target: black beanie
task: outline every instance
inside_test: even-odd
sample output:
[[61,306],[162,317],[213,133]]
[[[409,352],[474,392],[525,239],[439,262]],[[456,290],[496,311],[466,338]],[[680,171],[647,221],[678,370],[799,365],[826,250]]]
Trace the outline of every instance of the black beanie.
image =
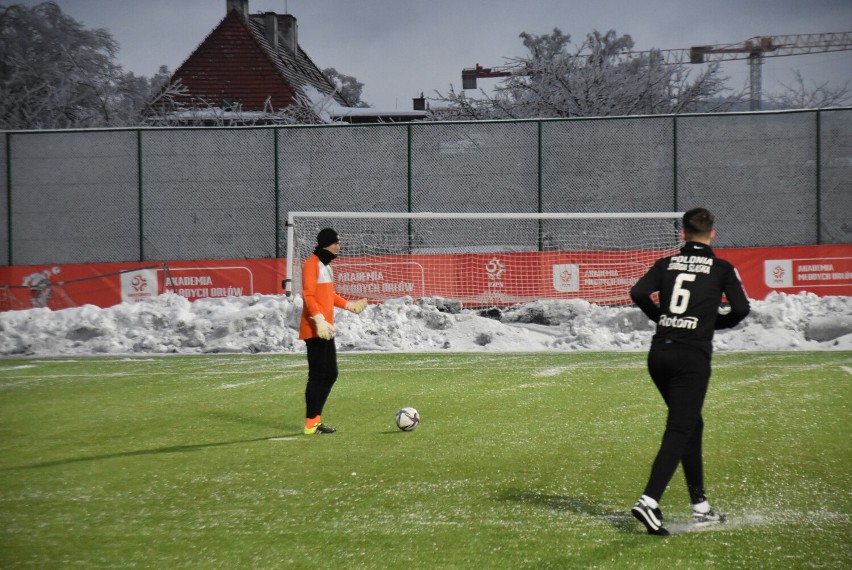
[[327,247],[338,242],[339,241],[339,237],[337,233],[334,229],[329,228],[325,228],[320,231],[317,236],[317,243],[318,247],[323,248]]

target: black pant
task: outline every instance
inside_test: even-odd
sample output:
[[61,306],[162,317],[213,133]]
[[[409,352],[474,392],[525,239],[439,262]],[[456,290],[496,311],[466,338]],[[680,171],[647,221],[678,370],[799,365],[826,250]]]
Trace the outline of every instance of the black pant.
[[335,339],[325,340],[318,338],[310,338],[306,341],[308,364],[308,379],[305,393],[306,409],[306,418],[312,418],[321,414],[325,404],[338,375]]
[[698,349],[673,343],[653,345],[647,359],[649,372],[668,409],[665,431],[644,494],[659,501],[673,476],[679,463],[682,464],[691,500],[694,504],[704,500],[703,460],[702,455],[703,420],[701,413],[711,374],[710,356]]

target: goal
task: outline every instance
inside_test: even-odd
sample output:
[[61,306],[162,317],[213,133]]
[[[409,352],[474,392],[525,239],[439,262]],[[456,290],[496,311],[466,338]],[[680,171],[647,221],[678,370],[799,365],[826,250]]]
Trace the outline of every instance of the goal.
[[373,212],[289,212],[287,230],[287,278],[284,285],[288,295],[301,292],[301,265],[316,247],[316,235],[323,227],[335,228],[341,237],[341,252],[333,264],[336,291],[344,297],[382,301],[405,296],[459,301],[466,306],[503,306],[545,299],[581,299],[600,304],[629,304],[629,289],[660,256],[673,254],[681,247],[680,212],[646,213],[405,213]]

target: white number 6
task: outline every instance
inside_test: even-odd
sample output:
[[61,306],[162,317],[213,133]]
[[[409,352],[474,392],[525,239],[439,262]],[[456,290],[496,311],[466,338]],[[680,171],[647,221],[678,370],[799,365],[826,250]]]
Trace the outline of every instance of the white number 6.
[[690,291],[682,286],[684,281],[692,282],[696,280],[696,275],[688,273],[680,273],[676,278],[669,306],[669,312],[676,314],[681,314],[686,312],[690,297]]

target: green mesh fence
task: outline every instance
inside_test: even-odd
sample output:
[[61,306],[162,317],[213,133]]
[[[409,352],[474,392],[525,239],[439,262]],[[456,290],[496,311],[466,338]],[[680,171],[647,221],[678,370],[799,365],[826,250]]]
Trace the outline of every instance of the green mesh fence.
[[407,211],[407,128],[403,125],[394,125],[387,128],[380,126],[354,126],[280,129],[278,137],[278,167],[282,208],[281,219],[286,219],[284,210],[389,211]]
[[121,261],[138,257],[138,190],[136,136],[135,131],[101,131],[97,132],[56,132],[13,134],[10,138],[10,181],[11,211],[7,221],[11,220],[11,232],[5,227],[12,245],[11,263],[18,265],[49,263],[84,263]]
[[143,243],[140,257],[146,260],[228,259],[276,257],[276,244],[274,130],[240,129],[142,131],[141,136]]
[[130,261],[284,257],[286,249],[286,220],[288,211],[432,212],[673,212],[702,204],[718,213],[718,247],[731,247],[852,243],[852,109],[814,111],[561,120],[234,128],[204,128],[10,132],[0,137],[0,262],[4,265]]
[[680,204],[701,204],[715,212],[718,221],[718,245],[728,247],[803,245],[818,243],[817,224],[817,164],[816,123],[814,114],[757,114],[749,115],[714,116],[714,121],[702,116],[677,118],[678,200]]
[[7,149],[7,141],[11,135],[3,132],[0,136],[0,265],[9,265],[9,229],[10,231],[8,203],[9,193],[7,180],[8,174],[7,164],[10,159]]
[[673,119],[628,118],[621,120],[606,119],[547,122],[542,124],[543,211],[594,212],[668,211],[677,211],[673,193]]
[[411,147],[412,158],[411,163],[412,211],[477,212],[538,212],[537,193],[538,151],[537,124],[533,122],[495,123],[421,124],[412,126]]
[[846,111],[827,111],[819,114],[819,150],[818,154],[820,167],[820,190],[817,196],[819,204],[819,234],[821,243],[852,243],[852,112]]

